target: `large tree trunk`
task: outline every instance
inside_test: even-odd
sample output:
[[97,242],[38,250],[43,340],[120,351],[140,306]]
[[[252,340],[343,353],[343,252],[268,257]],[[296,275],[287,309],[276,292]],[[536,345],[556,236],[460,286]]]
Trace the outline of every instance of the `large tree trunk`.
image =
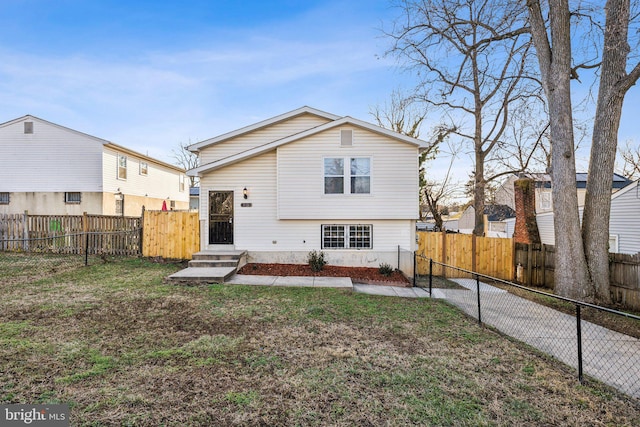
[[606,7],[606,23],[599,89],[590,158],[590,162],[583,218],[583,239],[590,274],[594,284],[596,297],[599,302],[609,303],[611,299],[610,292],[609,265],[609,225],[611,201],[612,178],[617,147],[617,138],[624,97],[620,84],[626,77],[627,56],[630,50],[627,41],[629,18],[629,0],[608,0]]
[[476,151],[476,162],[474,176],[474,207],[475,213],[473,234],[477,236],[484,236],[484,220],[485,198],[485,186],[486,184],[484,178],[484,160],[481,154]]
[[556,249],[556,261],[554,279],[557,293],[570,298],[589,299],[591,287],[581,236],[577,199],[572,110],[570,86],[571,61],[570,18],[567,0],[549,0],[551,44],[549,40],[540,9],[539,1],[530,0],[526,3],[530,10],[532,33],[538,54],[544,88],[549,105],[551,141],[553,145],[552,152],[552,196],[554,208],[554,225]]

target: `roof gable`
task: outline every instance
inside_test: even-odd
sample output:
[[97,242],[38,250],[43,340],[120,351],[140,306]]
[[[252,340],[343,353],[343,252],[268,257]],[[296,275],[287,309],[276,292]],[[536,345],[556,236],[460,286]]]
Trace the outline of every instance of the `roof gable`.
[[332,114],[306,106],[294,110],[283,114],[282,114],[236,130],[190,145],[187,149],[193,152],[197,152],[206,147],[223,142],[230,139],[261,129],[268,127],[275,124],[280,123],[305,114],[309,114],[330,120],[335,120],[341,117],[333,114]]
[[104,147],[117,151],[126,153],[161,166],[175,170],[179,172],[185,172],[185,169],[162,161],[135,151],[123,146],[116,144],[104,139],[64,126],[28,114],[26,115],[0,124],[0,128],[26,121],[33,121],[42,123],[49,126],[57,128],[61,130],[79,135],[99,143]]
[[403,135],[393,131],[347,116],[346,116],[287,137],[261,145],[237,154],[209,163],[188,171],[188,175],[192,176],[196,176],[201,173],[217,169],[266,152],[274,149],[278,147],[343,125],[350,125],[364,129],[415,146],[420,150],[424,149],[428,146],[424,141]]
[[38,122],[60,129],[64,131],[73,133],[99,142],[104,145],[109,143],[109,141],[94,136],[86,133],[82,132],[48,121],[29,114],[0,124],[0,128],[16,124],[21,122],[28,121],[33,121]]

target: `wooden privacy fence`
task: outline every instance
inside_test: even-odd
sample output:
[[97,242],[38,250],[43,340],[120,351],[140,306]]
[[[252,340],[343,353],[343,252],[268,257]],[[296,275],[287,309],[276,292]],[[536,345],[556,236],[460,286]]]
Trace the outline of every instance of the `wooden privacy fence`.
[[[441,263],[486,275],[506,280],[513,280],[513,252],[513,239],[480,237],[468,234],[457,234],[441,232],[418,232],[418,247],[417,254]],[[443,267],[434,264],[434,275],[464,277],[464,273],[452,270],[442,271]],[[417,273],[423,275],[429,273],[429,261],[418,256],[417,263]]]
[[142,254],[146,257],[161,257],[171,259],[191,259],[194,252],[200,251],[200,230],[198,212],[170,211],[145,211],[143,214],[143,241]]
[[[527,244],[517,243],[515,249],[516,281],[527,286],[542,287],[554,290],[555,247],[551,245]],[[609,253],[609,262],[610,283],[612,300],[629,309],[640,310],[640,254],[627,254]]]
[[31,215],[26,212],[22,214],[0,214],[0,250],[21,251],[37,251],[80,254],[87,252],[91,254],[126,255],[140,255],[140,237],[141,217],[132,217],[93,215],[86,214],[80,215]]

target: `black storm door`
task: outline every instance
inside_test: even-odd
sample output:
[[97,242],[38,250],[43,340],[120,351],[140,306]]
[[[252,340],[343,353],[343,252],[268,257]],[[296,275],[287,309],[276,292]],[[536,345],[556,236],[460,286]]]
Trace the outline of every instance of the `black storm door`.
[[209,244],[233,244],[233,191],[211,191],[209,194]]

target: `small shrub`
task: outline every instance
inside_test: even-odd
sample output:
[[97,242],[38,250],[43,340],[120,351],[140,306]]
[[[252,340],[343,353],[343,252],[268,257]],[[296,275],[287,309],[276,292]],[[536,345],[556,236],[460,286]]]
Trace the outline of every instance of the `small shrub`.
[[321,271],[327,263],[325,259],[325,254],[321,251],[318,252],[314,250],[308,253],[308,262],[310,266],[312,271],[317,272]]
[[379,269],[378,270],[380,274],[387,277],[391,275],[393,273],[393,269],[390,265],[386,263],[383,263],[379,265]]

